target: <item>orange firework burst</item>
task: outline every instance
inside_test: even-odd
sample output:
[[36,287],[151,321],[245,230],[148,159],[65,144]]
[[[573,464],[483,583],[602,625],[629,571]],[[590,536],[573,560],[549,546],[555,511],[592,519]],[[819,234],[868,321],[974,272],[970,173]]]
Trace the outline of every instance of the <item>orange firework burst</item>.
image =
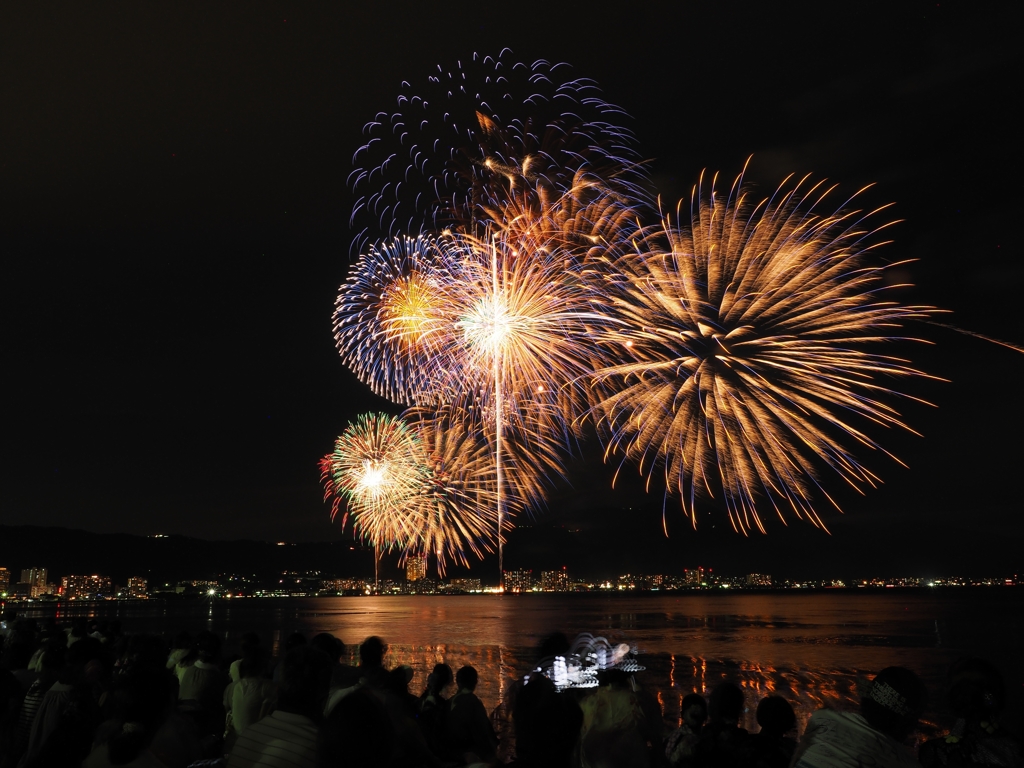
[[[416,496],[413,501],[419,532],[409,554],[421,553],[436,556],[439,573],[443,575],[448,559],[468,566],[467,554],[471,553],[479,558],[495,550],[499,535],[493,521],[499,498],[496,468],[491,449],[481,434],[449,409],[443,407],[439,409],[411,409],[403,415],[419,438],[423,465]],[[513,514],[522,506],[514,500],[505,508]],[[511,528],[510,521],[506,519],[505,528]]]
[[649,475],[660,465],[669,489],[681,494],[684,509],[696,525],[695,498],[720,492],[734,528],[745,533],[753,526],[764,532],[756,500],[766,498],[781,518],[784,507],[824,528],[813,506],[819,468],[828,467],[855,488],[879,482],[848,449],[850,445],[882,450],[854,421],[907,428],[888,401],[897,394],[885,380],[924,375],[902,359],[880,353],[879,346],[897,338],[904,320],[928,318],[931,308],[907,306],[881,298],[883,268],[865,264],[879,228],[864,223],[874,212],[816,212],[831,189],[802,182],[783,187],[770,199],[752,207],[744,197],[741,176],[725,196],[695,190],[688,223],[669,216],[626,257],[608,259],[603,270],[591,271],[590,278],[609,295],[621,326],[604,325],[598,342],[620,360],[599,368],[594,376],[598,413],[611,453],[619,452]]

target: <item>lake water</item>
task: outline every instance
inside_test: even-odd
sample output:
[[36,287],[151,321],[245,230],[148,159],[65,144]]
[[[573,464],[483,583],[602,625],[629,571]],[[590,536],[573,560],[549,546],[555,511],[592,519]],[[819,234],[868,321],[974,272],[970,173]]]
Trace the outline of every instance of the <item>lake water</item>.
[[120,617],[125,631],[173,633],[209,629],[225,637],[227,651],[235,649],[242,632],[257,631],[276,652],[289,632],[329,632],[345,641],[351,656],[365,636],[379,635],[390,645],[389,665],[408,664],[416,673],[410,689],[419,693],[433,664],[474,665],[481,675],[477,693],[490,709],[498,704],[510,684],[532,669],[536,644],[547,634],[561,630],[571,639],[584,632],[636,646],[645,669],[637,679],[658,697],[668,722],[678,722],[680,698],[693,691],[707,693],[719,680],[732,679],[747,691],[747,727],[757,731],[753,713],[759,698],[771,694],[783,695],[795,706],[801,730],[811,712],[823,705],[855,708],[857,677],[894,664],[909,667],[922,676],[932,696],[924,730],[928,734],[949,724],[944,712],[944,672],[952,661],[966,655],[981,655],[997,664],[1007,679],[1010,725],[1024,723],[1024,588],[995,587],[975,589],[742,593],[611,594],[567,594],[256,599],[185,602],[109,603],[75,607],[75,612]]

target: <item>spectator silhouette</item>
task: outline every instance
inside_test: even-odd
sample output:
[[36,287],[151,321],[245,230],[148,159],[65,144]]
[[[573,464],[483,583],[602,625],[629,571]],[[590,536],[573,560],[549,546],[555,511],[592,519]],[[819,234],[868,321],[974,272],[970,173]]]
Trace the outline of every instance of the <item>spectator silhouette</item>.
[[419,715],[417,721],[431,750],[439,756],[448,752],[445,731],[445,724],[450,703],[442,694],[453,681],[453,674],[450,666],[446,664],[436,664],[427,680],[427,686],[419,700]]
[[318,744],[319,768],[346,768],[350,766],[379,766],[383,768],[393,765],[396,738],[392,722],[379,699],[367,690],[357,690],[339,702],[329,715],[321,730]]
[[680,709],[682,721],[680,727],[673,732],[666,741],[665,756],[671,766],[687,766],[692,763],[696,746],[703,734],[704,726],[708,716],[708,706],[703,696],[696,693],[687,694],[682,700]]
[[447,739],[452,750],[466,762],[488,761],[494,758],[498,741],[483,703],[474,693],[478,680],[477,670],[471,666],[463,666],[456,674],[457,693],[450,700],[446,728]]
[[230,753],[238,737],[247,728],[270,713],[275,696],[275,684],[266,677],[267,664],[261,647],[257,645],[250,645],[244,648],[245,653],[238,667],[239,681],[230,683],[224,690],[223,704],[227,714],[225,726],[224,753]]
[[792,707],[787,700],[779,696],[767,696],[757,706],[756,717],[761,730],[751,738],[758,768],[788,768],[796,747],[795,739],[785,736],[796,728],[796,717]]
[[754,763],[753,745],[746,730],[739,726],[745,707],[743,691],[732,682],[726,681],[718,684],[713,690],[708,705],[709,722],[694,750],[694,764],[703,768],[746,768]]
[[223,704],[223,693],[229,681],[227,676],[220,669],[219,662],[221,641],[219,636],[209,631],[203,631],[196,636],[196,648],[197,656],[192,666],[178,667],[179,689],[178,698],[183,708],[192,712],[203,735],[215,735],[219,738],[224,733],[225,711]]
[[872,765],[881,768],[913,768],[919,765],[910,750],[901,743],[915,728],[925,704],[925,689],[917,675],[901,666],[884,668],[863,690],[860,713],[837,712],[829,709],[819,710],[813,714],[797,747],[793,764],[799,768],[857,768],[864,765]]
[[924,768],[958,768],[962,766],[1024,766],[1024,752],[1019,741],[1006,731],[999,722],[999,716],[1005,704],[1005,689],[1002,677],[996,668],[984,659],[967,658],[956,661],[948,671],[948,704],[956,720],[947,736],[925,742],[920,749],[919,759]]
[[318,728],[321,721],[330,681],[331,661],[323,652],[303,644],[289,652],[280,665],[281,678],[276,711],[241,732],[229,756],[227,768],[250,768],[257,765],[270,765],[293,768],[316,768]]
[[533,674],[525,686],[518,691],[512,713],[515,731],[516,749],[516,760],[514,765],[524,768],[563,768],[569,764],[571,756],[577,745],[584,717],[583,712],[575,698],[559,694],[551,680],[540,674]]

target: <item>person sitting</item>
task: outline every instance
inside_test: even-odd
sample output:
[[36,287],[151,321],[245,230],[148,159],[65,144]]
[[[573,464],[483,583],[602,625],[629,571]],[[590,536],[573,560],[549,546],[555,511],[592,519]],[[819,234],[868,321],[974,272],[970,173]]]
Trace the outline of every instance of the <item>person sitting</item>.
[[365,690],[356,690],[337,704],[321,727],[318,746],[320,768],[341,768],[349,766],[393,766],[396,749],[396,734],[391,720],[377,696]]
[[388,685],[388,673],[382,663],[387,651],[387,646],[382,639],[376,636],[370,636],[359,647],[360,662],[357,681],[349,685],[332,685],[325,706],[324,714],[326,717],[343,698],[360,688],[366,686],[379,693],[384,691]]
[[275,696],[275,684],[266,677],[267,665],[261,648],[257,645],[250,645],[244,649],[245,653],[238,668],[239,680],[229,684],[225,690],[223,703],[227,713],[224,738],[224,751],[229,754],[238,737],[247,728],[269,713]]
[[326,654],[307,645],[300,645],[289,652],[280,665],[281,678],[276,711],[245,729],[238,738],[228,758],[228,768],[250,768],[257,765],[272,765],[281,768],[316,768],[318,729],[321,720],[330,680],[331,662]]
[[261,648],[259,635],[254,632],[245,632],[240,639],[240,657],[232,661],[228,670],[228,674],[231,682],[237,682],[241,679],[240,668],[243,661],[253,650]]
[[415,721],[419,713],[419,698],[410,692],[408,688],[414,673],[412,668],[407,665],[401,665],[389,671],[387,680],[386,689],[388,693],[405,717]]
[[570,764],[571,757],[577,746],[584,717],[581,707],[573,697],[559,694],[553,682],[538,671],[531,675],[517,693],[512,711],[515,733],[516,766],[524,768],[563,768]]
[[103,691],[108,665],[101,642],[85,635],[68,648],[63,667],[57,680],[44,695],[33,721],[27,750],[21,761],[21,766],[46,765],[78,765],[89,753],[93,734],[100,721],[97,695]]
[[647,765],[652,758],[650,745],[657,745],[660,754],[661,742],[661,712],[656,701],[637,687],[634,680],[622,670],[611,669],[598,672],[599,687],[583,698],[580,704],[583,714],[583,721],[580,733],[580,752],[583,763],[590,766],[624,766]]
[[178,698],[182,708],[192,712],[203,735],[222,735],[224,731],[225,711],[223,705],[223,692],[229,681],[227,677],[220,669],[219,660],[221,640],[219,636],[208,631],[198,633],[196,640],[197,657],[192,665],[178,668],[178,676],[180,684]]
[[283,650],[281,658],[277,660],[273,666],[272,674],[272,678],[275,683],[280,683],[283,670],[283,659],[294,649],[307,644],[307,639],[304,634],[297,632],[292,632],[285,640],[283,644]]
[[478,673],[473,666],[463,666],[456,674],[456,683],[458,690],[449,703],[449,709],[445,730],[451,749],[467,763],[489,761],[495,757],[498,740],[483,704],[474,692],[478,681]]
[[432,751],[436,754],[444,754],[447,750],[444,738],[444,726],[449,704],[443,693],[453,681],[453,675],[450,665],[439,663],[433,669],[427,680],[426,688],[419,700],[419,711],[417,721]]
[[373,689],[382,690],[387,687],[388,679],[387,671],[384,666],[384,658],[387,653],[388,647],[380,637],[370,636],[359,646],[360,664],[360,683]]
[[[129,766],[133,768],[154,768],[175,764],[167,761],[171,754],[163,750],[157,737],[172,714],[172,705],[170,672],[161,665],[143,663],[135,666],[118,679],[111,694],[113,717],[98,729],[96,745],[82,764],[83,768],[111,768],[115,766]],[[174,752],[178,753],[179,761],[198,759],[201,755],[198,739],[192,741],[190,750],[181,752],[181,738],[177,738]]]
[[702,695],[695,693],[687,694],[682,700],[680,708],[682,723],[667,739],[665,752],[666,758],[671,766],[682,766],[689,765],[692,760],[695,748],[701,737],[708,714],[707,703]]
[[180,678],[180,668],[191,665],[194,661],[196,656],[195,643],[191,634],[186,631],[182,631],[174,638],[171,649],[168,654],[166,662],[166,667],[174,672]]
[[1024,753],[1019,742],[1000,725],[999,716],[1005,702],[1005,689],[1001,675],[995,667],[984,659],[966,658],[953,663],[948,672],[948,701],[956,720],[952,728],[946,736],[931,740],[922,745],[918,758],[925,768],[958,768],[962,766],[1024,766]]
[[64,668],[66,644],[53,642],[45,646],[40,661],[40,675],[30,686],[22,700],[11,741],[9,765],[16,765],[18,760],[27,748],[34,722],[45,696],[57,682]]
[[745,709],[743,691],[732,682],[725,681],[717,685],[712,692],[709,703],[709,722],[694,750],[694,764],[701,767],[722,768],[746,767],[753,764],[753,747],[747,731],[739,725]]
[[910,750],[902,743],[916,727],[925,703],[925,688],[915,673],[902,667],[889,667],[882,670],[866,687],[862,696],[859,713],[845,712],[823,709],[813,714],[796,749],[792,764],[797,768],[858,768],[867,764],[883,768],[914,768],[919,765]]
[[788,768],[796,747],[796,740],[785,735],[796,728],[796,717],[792,707],[787,700],[779,696],[769,696],[762,699],[757,708],[756,717],[761,731],[751,736],[758,768]]

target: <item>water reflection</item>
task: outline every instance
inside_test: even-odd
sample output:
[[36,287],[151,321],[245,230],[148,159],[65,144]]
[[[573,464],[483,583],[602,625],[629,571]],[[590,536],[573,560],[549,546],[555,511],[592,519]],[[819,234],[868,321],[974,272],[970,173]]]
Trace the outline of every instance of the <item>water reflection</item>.
[[[637,647],[646,670],[637,677],[657,698],[670,724],[679,724],[681,698],[692,691],[706,695],[722,679],[737,682],[747,695],[746,727],[756,730],[754,714],[758,700],[767,695],[782,695],[793,704],[801,729],[812,712],[821,706],[856,707],[858,677],[896,663],[915,669],[929,687],[933,706],[942,706],[945,669],[952,660],[967,654],[983,655],[998,663],[1017,658],[1017,640],[1024,635],[1024,590],[995,589],[941,594],[926,590],[880,593],[650,596],[558,595],[429,597],[425,596],[222,601],[210,604],[166,603],[99,604],[37,609],[64,622],[75,616],[119,617],[127,631],[175,632],[208,628],[225,635],[230,652],[242,633],[256,630],[276,655],[290,632],[330,632],[345,641],[352,664],[360,641],[376,634],[390,644],[389,665],[407,664],[415,671],[410,689],[419,694],[433,665],[444,662],[456,669],[470,663],[481,674],[477,693],[490,709],[506,697],[510,685],[535,665],[535,649],[542,638],[558,629],[571,639],[585,632]],[[1017,662],[1004,668],[1015,718],[1021,720],[1024,668]],[[939,713],[927,715],[934,728]]]

